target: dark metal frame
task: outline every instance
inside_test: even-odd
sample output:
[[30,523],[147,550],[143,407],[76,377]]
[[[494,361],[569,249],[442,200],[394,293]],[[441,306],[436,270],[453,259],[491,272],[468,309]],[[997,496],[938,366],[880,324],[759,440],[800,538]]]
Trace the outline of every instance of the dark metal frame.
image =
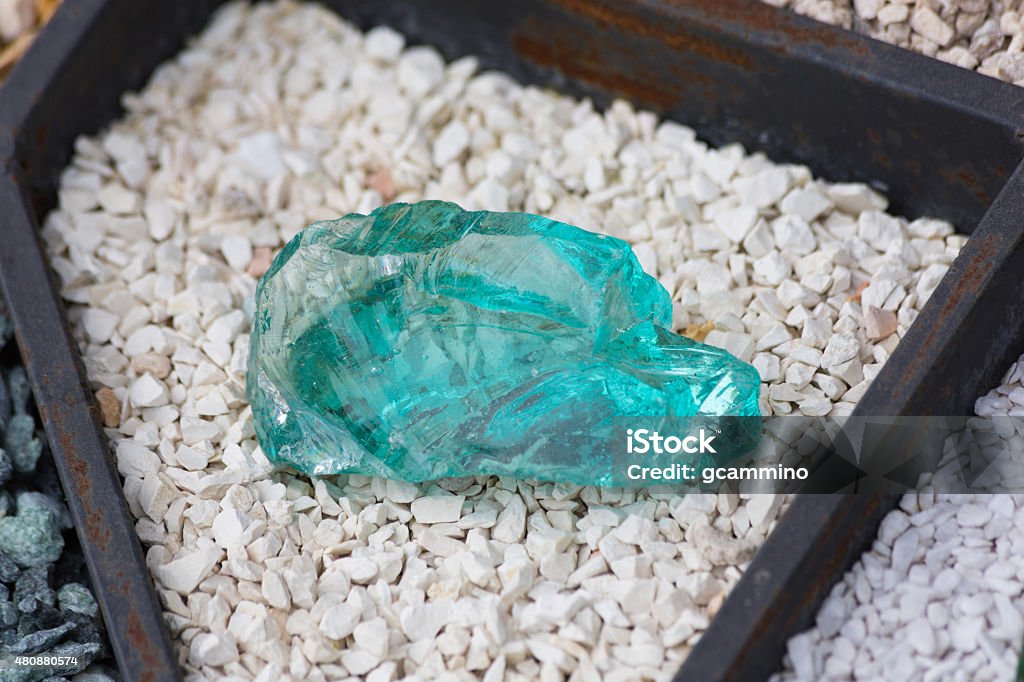
[[[1024,299],[1015,290],[1024,265],[1024,180],[1021,173],[1024,90],[748,0],[392,0],[327,0],[327,4],[361,26],[391,24],[415,41],[435,45],[448,57],[475,54],[485,68],[498,68],[521,80],[592,98],[601,106],[618,96],[692,126],[710,143],[740,142],[779,161],[803,162],[826,179],[870,181],[890,196],[893,210],[908,216],[931,215],[948,219],[973,236],[857,409],[863,415],[954,415],[971,413],[974,399],[992,385],[1024,346]],[[43,215],[54,206],[59,172],[68,163],[76,135],[96,132],[120,114],[120,93],[141,87],[158,63],[172,56],[207,20],[217,0],[67,0],[0,92],[0,277],[32,382],[121,669],[127,679],[169,680],[181,678],[80,358],[36,231]],[[800,497],[767,541],[680,672],[678,680],[762,680],[778,667],[787,637],[808,625],[828,590],[873,538],[879,520],[895,503],[895,497],[857,496]]]

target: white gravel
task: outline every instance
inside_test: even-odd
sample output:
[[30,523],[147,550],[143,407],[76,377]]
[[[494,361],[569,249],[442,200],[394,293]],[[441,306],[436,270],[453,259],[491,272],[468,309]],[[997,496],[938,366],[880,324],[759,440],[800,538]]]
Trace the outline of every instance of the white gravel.
[[[789,640],[784,673],[772,677],[774,682],[862,679],[909,680],[1006,681],[1014,679],[1024,636],[1024,494],[953,494],[918,493],[905,495],[899,508],[884,518],[874,545],[833,590],[820,609],[815,627]],[[1024,355],[1006,371],[1002,384],[976,400],[975,413],[984,417],[1024,417]]]
[[931,493],[905,495],[898,509],[884,518],[874,545],[835,587],[819,610],[815,627],[789,640],[784,673],[773,676],[773,682],[840,680],[942,680],[972,682],[1013,680],[1024,636],[1024,567],[1024,495],[938,495]]
[[1024,85],[1024,26],[1020,3],[1012,0],[762,0],[772,5],[786,7],[815,19],[866,34],[883,41],[919,52],[977,72],[1019,85]]
[[363,35],[321,8],[278,2],[228,6],[186,51],[160,68],[141,95],[125,95],[126,116],[98,137],[80,139],[43,233],[104,416],[131,509],[183,660],[193,677],[391,680],[412,674],[487,679],[637,679],[672,675],[785,507],[785,499],[732,494],[684,497],[482,478],[418,486],[356,476],[317,480],[272,470],[256,443],[243,387],[253,289],[275,250],[310,222],[399,200],[452,199],[469,208],[534,211],[629,239],[645,268],[673,293],[676,326],[749,360],[762,372],[764,413],[845,414],[861,397],[964,242],[947,223],[889,217],[884,198],[864,186],[816,181],[805,167],[774,165],[735,146],[709,150],[690,130],[619,102],[602,114],[586,103],[518,85],[499,73],[478,74],[472,58],[446,64],[431,48],[405,48],[401,36],[382,28]]

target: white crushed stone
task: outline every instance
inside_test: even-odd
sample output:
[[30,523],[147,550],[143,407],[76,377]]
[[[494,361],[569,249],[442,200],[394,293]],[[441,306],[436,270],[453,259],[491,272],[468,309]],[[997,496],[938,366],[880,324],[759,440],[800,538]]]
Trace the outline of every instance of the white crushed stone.
[[[623,679],[667,677],[674,673],[787,505],[785,497],[730,493],[691,497],[524,482],[490,477],[417,485],[353,476],[314,481],[272,470],[255,439],[243,386],[255,277],[264,272],[274,251],[310,222],[399,200],[452,199],[468,207],[534,211],[628,239],[646,268],[673,294],[676,328],[715,326],[708,339],[731,349],[763,371],[763,413],[846,414],[867,388],[964,242],[945,222],[887,217],[884,198],[863,185],[822,183],[800,166],[778,166],[735,145],[709,150],[690,130],[619,102],[601,114],[588,103],[517,85],[501,73],[478,74],[472,58],[447,64],[429,47],[404,48],[402,36],[383,28],[363,35],[320,7],[278,2],[227,6],[185,52],[160,68],[142,94],[124,96],[127,115],[97,138],[81,138],[59,187],[60,207],[46,219],[43,234],[94,387],[111,390],[122,405],[119,427],[108,429],[128,501],[184,664],[194,677],[392,680],[409,674],[518,679]],[[860,300],[871,289],[877,309],[895,315],[866,319]]]
[[857,31],[886,42],[916,51],[952,64],[1019,85],[1024,85],[1024,24],[1020,3],[1008,0],[764,0],[771,5],[790,8],[796,12],[821,21]]
[[[875,543],[834,589],[820,609],[815,627],[790,639],[784,663],[786,671],[771,678],[775,682],[863,679],[1004,681],[1014,679],[1024,637],[1024,509],[1024,494],[939,494],[924,492],[905,495],[898,508],[882,520]],[[1024,355],[1007,369],[1002,384],[977,399],[975,413],[983,417],[1024,416]],[[1011,426],[1005,437],[1016,437]]]
[[789,639],[784,672],[771,677],[774,682],[841,680],[939,680],[1002,681],[1014,679],[1024,633],[1024,542],[1018,529],[1024,522],[1024,495],[997,494],[945,495],[932,493],[906,494],[899,507],[884,519],[875,542],[824,601],[813,628]]

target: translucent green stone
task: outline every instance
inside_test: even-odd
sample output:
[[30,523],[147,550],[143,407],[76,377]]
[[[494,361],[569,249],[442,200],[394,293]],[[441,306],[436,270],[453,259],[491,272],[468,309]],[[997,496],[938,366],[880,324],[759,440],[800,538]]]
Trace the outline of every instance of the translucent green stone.
[[268,457],[310,474],[358,473],[416,481],[484,474],[588,484],[620,484],[625,442],[624,427],[632,418],[726,415],[758,417],[759,378],[756,370],[726,352],[671,333],[671,297],[657,281],[643,272],[628,243],[538,216],[520,213],[468,212],[449,202],[386,205],[367,216],[355,214],[309,226],[288,244],[259,283],[249,359],[247,391],[259,440]]

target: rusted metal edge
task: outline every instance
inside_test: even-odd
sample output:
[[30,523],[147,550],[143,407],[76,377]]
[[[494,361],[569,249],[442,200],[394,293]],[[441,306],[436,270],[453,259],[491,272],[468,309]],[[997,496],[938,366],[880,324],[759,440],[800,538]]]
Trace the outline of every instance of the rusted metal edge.
[[47,23],[0,88],[0,160],[15,158],[16,133],[25,128],[33,110],[47,89],[74,60],[75,50],[103,10],[105,0],[68,0],[62,4]]
[[[973,414],[974,401],[999,379],[1024,348],[1024,297],[1020,296],[1020,277],[1024,270],[1024,167],[1021,163],[908,332],[857,407],[856,414],[877,416],[900,415],[952,416]],[[898,504],[899,496],[858,495],[799,496],[767,540],[676,677],[677,681],[696,679],[713,681],[762,680],[780,668],[787,638],[810,626],[828,591],[873,540],[880,520]]]
[[0,176],[0,204],[5,210],[0,227],[0,282],[8,310],[15,323],[17,340],[81,545],[116,660],[125,679],[152,682],[181,680],[181,675],[162,616],[162,610],[149,575],[94,400],[87,384],[76,344],[66,326],[64,310],[36,234],[36,223],[25,196],[19,189],[10,171]]
[[220,0],[157,1],[117,0],[68,0],[63,3],[10,76],[0,92],[0,160],[6,159],[20,167],[22,180],[37,211],[53,207],[57,178],[70,158],[76,136],[98,132],[122,111],[121,95],[141,88],[159,64],[177,53],[189,36],[201,29]]
[[522,0],[516,3],[433,0],[428,7],[414,1],[382,3],[371,0],[323,0],[359,26],[392,25],[417,42],[433,45],[449,58],[473,54],[484,68],[499,68],[520,81],[549,87],[577,96],[591,97],[600,107],[619,97],[695,128],[703,139],[715,145],[739,142],[749,149],[764,151],[775,161],[802,163],[829,180],[870,182],[893,198],[893,210],[906,216],[938,215],[970,233],[1024,155],[1019,133],[1024,94],[1020,88],[751,0]]
[[[763,680],[781,669],[788,638],[812,626],[819,608],[833,586],[874,541],[879,523],[899,503],[900,494],[851,494],[815,495],[798,496],[753,560],[680,671],[676,680],[702,679],[715,682]],[[871,440],[881,445],[861,452],[864,470],[888,470],[923,448],[932,448],[937,461],[941,454],[945,430],[933,420],[914,420],[905,424],[894,424]],[[860,484],[847,493],[873,489],[869,474]]]
[[[870,80],[911,97],[931,100],[938,106],[958,108],[974,117],[983,117],[1016,133],[1024,128],[1024,92],[1020,87],[857,33],[755,0],[637,0],[659,13],[739,37],[749,44],[755,44],[802,59],[828,62],[830,67],[842,72],[854,80]],[[555,0],[585,7],[588,0]]]
[[898,496],[861,495],[804,495],[797,497],[758,553],[674,678],[675,682],[721,682],[764,681],[780,669],[787,639],[811,623],[822,601],[836,581],[874,539],[879,522],[898,502]]
[[926,415],[949,416],[973,414],[974,401],[990,388],[996,386],[1006,369],[1024,350],[1024,296],[1020,295],[1021,278],[1024,271],[1024,164],[1020,165],[1001,192],[936,289],[916,320],[870,387],[858,407],[858,413],[873,415]]

